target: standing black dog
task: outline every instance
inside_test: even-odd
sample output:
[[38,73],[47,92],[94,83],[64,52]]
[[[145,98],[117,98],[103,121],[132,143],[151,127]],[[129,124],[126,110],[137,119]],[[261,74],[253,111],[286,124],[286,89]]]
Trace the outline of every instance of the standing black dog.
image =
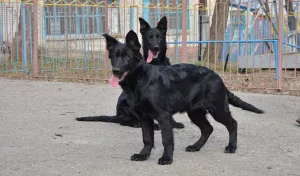
[[[142,18],[139,18],[140,24],[140,31],[143,37],[143,42],[144,58],[148,63],[156,65],[171,65],[169,60],[166,56],[167,46],[166,40],[167,24],[167,18],[163,17],[158,23],[156,28],[151,28],[149,24]],[[127,95],[123,91],[119,97],[116,109],[116,116],[102,116],[80,117],[75,120],[82,121],[100,121],[105,122],[120,123],[121,125],[133,127],[141,127],[139,120],[134,115],[128,104],[127,99]],[[184,125],[175,121],[172,116],[172,126],[175,128],[184,128]],[[155,124],[155,129],[158,130],[159,128],[158,124]]]
[[131,160],[138,161],[146,160],[150,155],[151,151],[154,146],[154,120],[157,120],[160,126],[164,151],[162,156],[157,163],[163,165],[172,163],[173,159],[174,144],[172,122],[171,118],[173,114],[186,112],[193,123],[199,127],[201,131],[201,138],[194,144],[186,147],[186,151],[190,152],[199,151],[206,142],[213,131],[213,128],[206,117],[207,110],[215,120],[225,125],[229,133],[229,141],[228,146],[224,148],[226,153],[235,153],[237,146],[237,122],[232,117],[229,108],[229,104],[257,113],[263,113],[263,111],[243,101],[228,90],[219,75],[205,67],[200,67],[190,64],[178,64],[171,66],[157,66],[146,63],[142,58],[140,51],[141,46],[135,31],[129,31],[127,35],[125,44],[119,42],[114,38],[106,34],[102,35],[106,38],[107,48],[111,61],[113,76],[111,84],[115,85],[119,84],[127,95],[127,101],[133,112],[140,120],[142,127],[143,139],[144,147],[139,154],[135,154],[131,156]]

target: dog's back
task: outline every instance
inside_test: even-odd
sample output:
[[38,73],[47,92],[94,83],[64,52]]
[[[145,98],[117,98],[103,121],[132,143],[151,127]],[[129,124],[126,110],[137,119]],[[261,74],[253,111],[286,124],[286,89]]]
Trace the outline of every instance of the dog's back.
[[[190,64],[177,64],[170,66],[154,66],[152,65],[146,66],[147,75],[152,75],[149,77],[144,77],[145,81],[150,80],[148,83],[143,86],[143,95],[145,99],[160,100],[161,98],[169,100],[167,101],[157,101],[156,104],[159,104],[174,113],[188,111],[192,110],[200,107],[206,109],[207,103],[198,100],[207,99],[207,94],[213,94],[214,90],[218,92],[221,88],[224,93],[221,101],[224,101],[226,94],[226,88],[222,80],[216,73],[205,67],[201,67]],[[144,92],[150,92],[154,87],[158,91],[154,94],[148,94]],[[213,99],[218,99],[221,95],[217,95],[210,98],[211,100],[218,101]]]

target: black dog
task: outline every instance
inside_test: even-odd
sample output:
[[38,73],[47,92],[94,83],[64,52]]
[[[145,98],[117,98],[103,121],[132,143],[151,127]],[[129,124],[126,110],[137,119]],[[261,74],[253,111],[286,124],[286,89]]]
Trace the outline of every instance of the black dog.
[[[142,18],[139,18],[140,24],[140,31],[143,37],[143,42],[144,58],[148,63],[156,65],[171,65],[169,60],[166,56],[167,46],[166,40],[167,24],[167,18],[163,17],[158,23],[156,28],[151,28],[149,24]],[[127,101],[127,97],[126,93],[122,92],[118,99],[116,110],[116,116],[100,116],[84,117],[76,118],[76,120],[81,121],[96,121],[107,122],[120,123],[121,125],[133,127],[141,127],[139,120],[135,117],[130,108]],[[175,121],[172,116],[172,126],[175,128],[184,128],[184,125]],[[158,130],[159,128],[158,124],[155,124],[155,129]]]
[[193,123],[197,125],[201,131],[201,138],[194,144],[186,147],[186,151],[190,152],[199,151],[206,142],[213,131],[213,128],[206,117],[207,110],[215,120],[225,125],[229,133],[229,143],[225,150],[226,153],[234,153],[237,148],[237,122],[232,117],[229,108],[229,104],[257,113],[263,113],[263,111],[243,101],[228,90],[219,75],[205,67],[200,67],[190,64],[178,64],[171,66],[157,66],[145,63],[140,52],[141,45],[135,32],[129,31],[127,35],[125,44],[119,42],[114,38],[106,34],[102,35],[106,38],[107,48],[111,62],[113,75],[112,84],[119,84],[127,95],[127,101],[133,112],[140,120],[142,127],[143,139],[144,147],[139,154],[135,154],[131,156],[131,160],[138,161],[146,160],[150,155],[151,151],[154,146],[154,120],[157,120],[160,126],[164,151],[162,156],[157,163],[163,165],[172,163],[174,146],[173,131],[171,123],[171,118],[173,114],[186,112]]
[[142,18],[139,18],[140,26],[140,33],[142,34],[143,50],[143,57],[146,62],[155,65],[160,65],[167,66],[171,65],[169,58],[166,57],[167,45],[166,37],[167,29],[167,18],[164,16],[158,23],[156,28],[151,28],[149,24]]

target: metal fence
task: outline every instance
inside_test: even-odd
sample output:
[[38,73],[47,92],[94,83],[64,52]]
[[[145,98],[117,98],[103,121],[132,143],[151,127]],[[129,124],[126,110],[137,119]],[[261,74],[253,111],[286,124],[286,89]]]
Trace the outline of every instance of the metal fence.
[[122,41],[129,30],[133,29],[138,33],[141,40],[138,17],[142,17],[154,27],[162,16],[166,16],[168,20],[168,31],[167,35],[168,47],[167,55],[171,60],[172,64],[185,62],[207,66],[220,74],[228,86],[234,88],[257,89],[268,89],[296,91],[300,90],[299,68],[300,64],[300,36],[299,32],[300,26],[300,0],[279,0],[275,1],[261,0],[191,0],[187,1],[179,0],[47,0],[23,1],[19,0],[0,0],[0,75],[5,76],[26,76],[32,78],[67,79],[72,80],[107,80],[111,73],[104,41],[102,34],[106,32]]

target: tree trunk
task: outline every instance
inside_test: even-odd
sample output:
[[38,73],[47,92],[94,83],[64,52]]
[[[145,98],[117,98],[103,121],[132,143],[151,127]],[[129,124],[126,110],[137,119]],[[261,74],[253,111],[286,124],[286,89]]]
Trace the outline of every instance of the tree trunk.
[[32,55],[31,50],[31,46],[30,46],[32,39],[32,34],[34,33],[31,33],[32,29],[32,25],[31,25],[32,23],[30,22],[32,19],[33,6],[26,6],[25,4],[26,12],[26,23],[27,21],[26,30],[26,46],[27,44],[26,49],[27,59],[30,59],[31,53]]
[[[30,34],[31,27],[29,24],[31,23],[29,22],[32,18],[32,7],[30,6],[25,5],[23,6],[24,7],[20,6],[20,10],[19,14],[17,32],[16,30],[15,35],[13,39],[11,57],[13,59],[16,61],[18,60],[19,61],[23,59],[26,53],[26,55],[28,60],[30,57],[30,47],[31,49],[30,42],[32,38],[32,37]],[[24,40],[23,31],[23,15],[22,10],[24,10],[26,11],[24,19],[25,18],[27,22],[26,25],[26,29],[25,33],[26,37],[26,52],[25,54],[23,50],[23,38]]]
[[290,31],[296,30],[296,18],[294,12],[293,6],[293,2],[289,0],[285,0],[285,8],[289,15],[288,18],[288,26]]
[[[199,22],[199,41],[202,41],[202,37],[203,33],[202,35],[203,25],[203,16],[208,14],[207,13],[207,12],[201,8],[201,11],[200,9],[198,10]],[[202,45],[204,44],[200,43],[198,46],[198,60],[200,61],[202,60],[201,56],[202,58]],[[199,0],[199,5],[201,5],[205,7],[207,7],[207,0]]]
[[12,46],[11,51],[12,49],[10,56],[10,58],[16,60],[14,61],[19,60],[20,60],[20,59],[22,55],[22,6],[20,6],[18,22],[18,27],[12,42]]
[[[223,0],[216,0],[216,2],[213,15],[212,22],[210,29],[210,35],[209,40],[224,40],[225,33],[227,25],[229,10],[230,5],[229,0],[226,0],[224,3]],[[203,57],[203,61],[208,61],[211,63],[215,63],[216,59],[217,63],[221,56],[223,44],[219,44],[211,43],[206,46]]]

